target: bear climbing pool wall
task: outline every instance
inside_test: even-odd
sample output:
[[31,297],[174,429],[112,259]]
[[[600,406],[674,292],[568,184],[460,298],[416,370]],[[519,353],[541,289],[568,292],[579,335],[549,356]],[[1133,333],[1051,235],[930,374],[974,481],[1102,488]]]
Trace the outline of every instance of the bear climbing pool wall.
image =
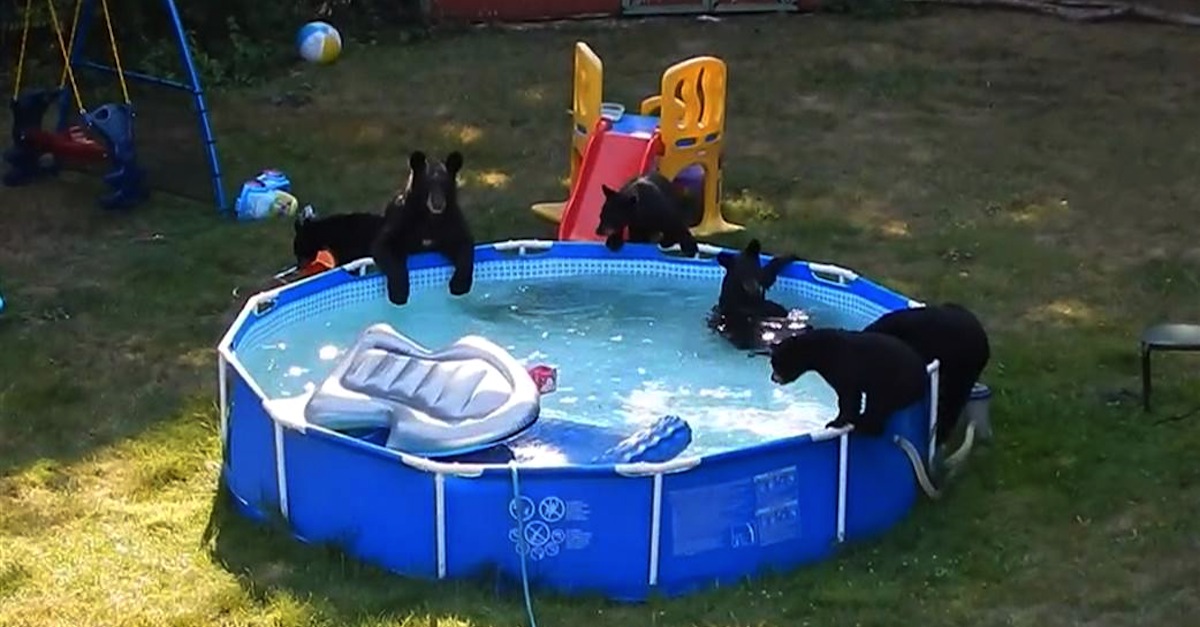
[[430,17],[438,21],[501,22],[634,15],[642,16],[651,15],[753,12],[787,12],[809,10],[815,6],[815,0],[425,0],[425,8]]

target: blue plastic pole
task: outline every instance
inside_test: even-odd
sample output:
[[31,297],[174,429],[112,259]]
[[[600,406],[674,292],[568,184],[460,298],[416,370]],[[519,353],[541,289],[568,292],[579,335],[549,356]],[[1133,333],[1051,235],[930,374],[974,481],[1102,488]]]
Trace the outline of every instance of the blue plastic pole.
[[[181,90],[188,92],[193,92],[193,86],[181,82],[125,69],[121,72],[127,79],[131,79]],[[115,67],[88,60],[78,61],[78,65],[90,69],[115,75],[118,73]]]
[[[200,131],[211,175],[214,199],[218,211],[224,212],[228,208],[222,180],[222,174],[216,148],[216,140],[209,120],[208,109],[197,70],[193,61],[180,15],[174,0],[164,0],[177,40],[180,55],[188,80],[184,83],[129,70],[122,72],[126,78],[183,90],[191,93],[196,107]],[[82,68],[117,74],[115,68],[85,59],[83,52],[89,31],[95,20],[95,0],[82,0],[69,61],[73,71]],[[75,100],[65,89],[60,97],[57,129],[62,132],[77,112],[73,110]]]
[[187,73],[197,110],[201,133],[212,176],[213,189],[218,211],[224,212],[227,208],[224,188],[222,182],[222,175],[216,149],[216,142],[209,119],[208,111],[201,84],[192,56],[180,15],[174,0],[163,0],[168,12],[177,37],[181,59]]

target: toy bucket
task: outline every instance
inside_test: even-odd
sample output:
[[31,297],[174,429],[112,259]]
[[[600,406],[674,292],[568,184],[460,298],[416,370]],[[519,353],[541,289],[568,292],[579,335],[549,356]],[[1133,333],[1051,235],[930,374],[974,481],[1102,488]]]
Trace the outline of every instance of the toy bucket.
[[239,220],[256,220],[275,215],[295,215],[299,200],[290,194],[290,180],[281,170],[269,169],[262,171],[252,179],[244,183],[235,204],[235,214]]
[[295,215],[298,205],[298,199],[283,190],[271,189],[252,181],[244,185],[235,205],[235,212],[239,220],[256,220],[278,215]]

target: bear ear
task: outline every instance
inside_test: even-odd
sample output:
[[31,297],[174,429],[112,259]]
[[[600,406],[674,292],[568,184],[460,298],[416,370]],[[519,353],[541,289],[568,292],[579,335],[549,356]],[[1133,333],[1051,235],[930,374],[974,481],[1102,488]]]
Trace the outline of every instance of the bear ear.
[[445,165],[448,172],[452,177],[456,176],[463,166],[464,162],[463,155],[458,151],[453,151],[446,156]]
[[727,269],[731,269],[736,258],[735,254],[725,251],[717,253],[716,259],[719,264]]
[[611,188],[605,184],[602,184],[602,190],[606,198],[614,198],[619,196],[619,192]]
[[427,161],[426,155],[421,151],[414,151],[410,154],[409,163],[410,169],[415,171],[424,169]]
[[745,252],[752,255],[757,255],[761,254],[761,244],[757,238],[753,238],[745,247]]

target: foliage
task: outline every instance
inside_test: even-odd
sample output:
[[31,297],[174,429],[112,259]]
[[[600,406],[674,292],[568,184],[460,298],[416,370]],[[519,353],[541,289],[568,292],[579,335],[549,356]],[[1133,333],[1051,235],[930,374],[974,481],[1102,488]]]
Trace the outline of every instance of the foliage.
[[[215,0],[203,2],[176,1],[196,64],[206,84],[249,83],[275,75],[294,55],[294,34],[302,23],[315,19],[327,20],[338,26],[344,38],[369,39],[381,28],[420,28],[425,24],[420,0],[300,0],[279,3],[248,0]],[[135,2],[109,3],[123,57],[137,60],[129,64],[142,71],[176,78],[181,71],[174,33],[162,1]],[[59,52],[46,3],[37,2],[31,13],[30,53],[36,61],[54,63]],[[23,2],[0,3],[0,49],[15,50],[24,21]],[[57,0],[55,6],[65,35],[70,32],[71,17],[75,7],[74,0]],[[95,26],[100,26],[101,16],[97,10]],[[0,72],[9,72],[12,68],[6,66]]]

